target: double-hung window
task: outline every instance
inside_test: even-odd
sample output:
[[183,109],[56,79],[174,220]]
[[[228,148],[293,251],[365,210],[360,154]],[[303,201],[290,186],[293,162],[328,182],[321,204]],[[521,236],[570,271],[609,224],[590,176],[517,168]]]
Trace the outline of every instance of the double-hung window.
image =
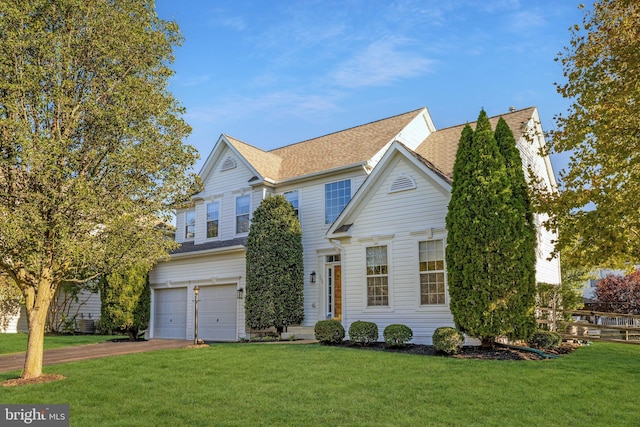
[[195,228],[196,224],[195,219],[195,211],[191,210],[192,211],[187,211],[185,214],[185,238],[188,239],[193,239],[195,236]]
[[351,180],[345,180],[341,181],[325,184],[325,224],[332,224],[350,200],[351,196]]
[[300,218],[299,217],[299,207],[298,190],[294,190],[292,191],[286,192],[285,191],[284,196],[291,205],[295,213],[296,217]]
[[219,233],[219,218],[220,204],[217,200],[216,202],[208,203],[206,209],[206,233],[207,238],[213,238],[218,237]]
[[439,304],[445,304],[445,260],[444,241],[441,239],[419,242],[419,260],[420,282],[420,301],[421,305]]
[[367,291],[367,306],[389,306],[389,300],[388,268],[387,253],[387,245],[383,246],[374,246],[366,248],[366,269]]
[[248,233],[249,229],[250,223],[249,217],[250,209],[250,196],[248,195],[236,197],[236,234]]

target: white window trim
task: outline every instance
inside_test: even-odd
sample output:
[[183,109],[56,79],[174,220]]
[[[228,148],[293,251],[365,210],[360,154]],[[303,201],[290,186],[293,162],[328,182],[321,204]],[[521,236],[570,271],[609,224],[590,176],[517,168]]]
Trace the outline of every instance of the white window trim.
[[295,192],[297,192],[298,198],[298,219],[301,224],[302,224],[302,205],[301,201],[302,197],[301,195],[302,193],[301,189],[297,188],[285,191],[281,194],[284,196],[288,193]]
[[350,181],[350,192],[349,201],[345,204],[345,208],[353,198],[355,193],[354,188],[354,182],[353,178],[346,178],[344,179],[340,179],[329,182],[325,182],[322,186],[322,197],[323,201],[322,220],[325,225],[330,225],[335,221],[342,211],[338,213],[338,216],[332,221],[328,223],[326,221],[327,200],[326,195],[326,185],[337,183],[345,181]]
[[249,203],[249,208],[247,213],[249,222],[249,226],[250,228],[251,212],[252,214],[251,205],[252,200],[251,194],[247,194],[241,193],[243,194],[237,195],[234,199],[234,226],[233,224],[234,230],[234,234],[237,236],[243,236],[248,234],[249,230],[246,232],[238,232],[238,218],[239,216],[237,210],[237,200],[242,197],[248,197]]
[[[388,313],[394,311],[394,269],[393,267],[394,261],[392,240],[381,239],[380,237],[375,236],[371,238],[359,239],[362,243],[361,250],[362,262],[361,266],[362,272],[362,301],[363,313]],[[375,246],[387,246],[387,269],[388,305],[384,306],[368,306],[368,290],[366,268],[366,248]]]
[[[212,199],[206,201],[204,209],[204,235],[206,241],[213,241],[220,240],[221,231],[222,215],[222,203],[221,199]],[[208,204],[218,203],[218,236],[214,237],[207,237],[208,229]]]
[[[196,236],[197,224],[197,220],[196,209],[194,208],[184,211],[184,216],[183,237],[184,241],[194,241]],[[187,216],[191,213],[192,213],[194,218],[193,229],[193,236],[188,237],[187,234],[187,225],[188,227]]]
[[[439,237],[433,236],[433,237],[422,239],[417,240],[416,247],[417,253],[417,257],[416,264],[418,272],[417,277],[417,286],[418,296],[417,303],[420,308],[441,307],[448,307],[449,303],[448,284],[447,274],[446,251],[446,242],[444,237]],[[421,273],[419,265],[420,261],[419,254],[419,246],[421,242],[427,242],[430,241],[442,241],[443,248],[443,252],[444,280],[444,303],[424,304],[421,303]]]
[[[448,312],[450,300],[449,292],[447,268],[446,258],[447,238],[446,228],[437,225],[422,231],[415,231],[410,233],[414,238],[414,245],[415,249],[413,254],[414,278],[415,311],[421,313],[435,312],[439,313]],[[444,263],[445,279],[445,300],[444,304],[421,304],[420,274],[419,265],[419,242],[428,240],[442,240],[443,242],[445,257]]]

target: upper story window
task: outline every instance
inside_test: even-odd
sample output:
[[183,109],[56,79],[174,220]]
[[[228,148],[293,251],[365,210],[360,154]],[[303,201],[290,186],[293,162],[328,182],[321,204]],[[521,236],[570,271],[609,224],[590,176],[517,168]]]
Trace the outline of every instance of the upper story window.
[[246,233],[249,231],[250,221],[249,222],[250,204],[250,196],[248,195],[236,197],[236,234]]
[[382,246],[374,246],[366,248],[366,269],[367,291],[367,306],[389,306],[388,268],[387,253],[387,245]]
[[298,190],[294,190],[292,191],[286,192],[285,191],[284,196],[287,200],[292,206],[294,210],[296,217],[300,218],[299,217],[299,207]]
[[419,242],[419,260],[420,282],[420,301],[421,305],[434,304],[445,304],[445,260],[444,241],[441,239]]
[[345,180],[336,182],[325,184],[325,223],[328,224],[332,223],[338,216],[350,200],[351,196],[351,180]]
[[208,203],[206,209],[207,218],[206,219],[206,233],[207,238],[213,238],[218,237],[219,229],[219,208],[220,204],[216,201],[217,202]]
[[187,239],[191,239],[195,237],[195,211],[193,210],[191,211],[187,211],[185,214],[185,238]]

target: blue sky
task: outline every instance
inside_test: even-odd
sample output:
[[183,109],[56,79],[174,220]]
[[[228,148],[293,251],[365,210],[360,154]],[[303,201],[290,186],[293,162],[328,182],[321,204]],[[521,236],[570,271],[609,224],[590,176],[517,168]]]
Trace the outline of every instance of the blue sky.
[[[553,128],[555,115],[566,112],[569,102],[556,93],[554,82],[564,82],[561,64],[553,60],[570,42],[569,27],[582,22],[583,13],[575,0],[543,0],[529,1],[507,0],[432,0],[305,0],[235,0],[197,1],[156,0],[159,17],[178,22],[185,40],[176,50],[170,89],[187,111],[185,118],[194,130],[186,142],[198,148],[202,159],[195,165],[197,172],[222,132],[258,147],[267,150],[424,107],[428,107],[437,129],[475,120],[482,107],[491,116],[507,112],[509,107],[538,106],[545,132]],[[552,156],[556,172],[566,164],[562,156]]]

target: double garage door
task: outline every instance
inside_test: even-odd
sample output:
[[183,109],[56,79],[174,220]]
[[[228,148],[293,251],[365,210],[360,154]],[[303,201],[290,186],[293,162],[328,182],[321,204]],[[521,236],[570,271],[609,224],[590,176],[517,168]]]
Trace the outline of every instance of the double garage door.
[[[237,341],[237,312],[236,285],[224,285],[222,286],[201,286],[199,293],[198,338],[205,340],[218,341]],[[191,339],[193,335],[187,337],[187,324],[193,332],[194,314],[193,303],[194,295],[191,291],[188,302],[188,288],[177,288],[173,289],[156,289],[154,297],[154,338]]]

